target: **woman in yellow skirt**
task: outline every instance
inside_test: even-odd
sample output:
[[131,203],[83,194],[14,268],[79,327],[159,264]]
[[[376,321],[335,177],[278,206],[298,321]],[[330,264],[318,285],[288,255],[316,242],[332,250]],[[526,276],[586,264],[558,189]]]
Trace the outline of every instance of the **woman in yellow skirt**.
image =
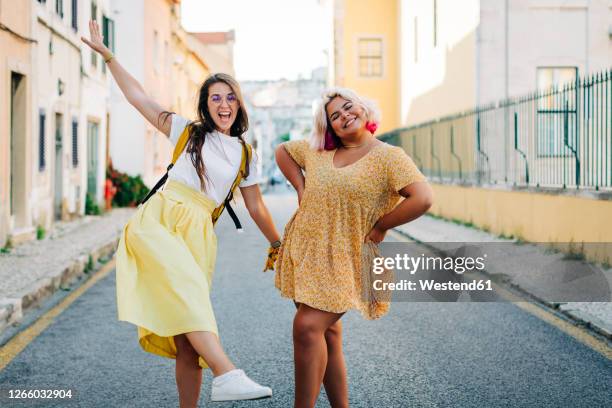
[[[137,325],[140,344],[144,350],[162,356],[176,359],[176,379],[181,407],[195,407],[199,398],[203,367],[210,367],[213,373],[212,401],[252,399],[271,396],[272,390],[249,379],[243,371],[236,368],[225,354],[218,337],[218,331],[209,295],[211,288],[217,245],[211,214],[227,197],[241,165],[244,149],[242,136],[249,126],[238,83],[230,75],[218,74],[210,76],[201,87],[197,106],[198,118],[194,122],[166,111],[147,96],[143,88],[121,65],[104,45],[97,23],[92,21],[90,25],[91,39],[81,39],[101,55],[122,92],[130,103],[175,145],[184,131],[190,132],[187,146],[169,172],[165,188],[155,194],[139,208],[124,228],[117,252],[117,302],[119,319]],[[256,178],[256,157],[247,166],[251,175],[240,182],[239,186],[250,215],[274,248],[280,246],[279,235],[263,202]]]
[[[342,348],[342,328],[340,318],[348,309],[357,309],[368,319],[379,318],[388,311],[388,303],[367,301],[361,296],[366,288],[362,278],[362,257],[364,249],[381,242],[389,229],[418,218],[431,206],[432,192],[425,178],[402,149],[387,144],[374,137],[378,121],[378,111],[372,103],[349,90],[338,88],[325,92],[315,115],[314,130],[310,141],[300,140],[283,143],[276,151],[277,162],[281,170],[297,191],[299,208],[286,226],[281,249],[276,264],[275,284],[283,296],[293,299],[298,308],[293,325],[295,376],[295,407],[314,407],[322,382],[332,407],[337,408],[348,407],[347,375]],[[398,205],[401,196],[407,197]]]

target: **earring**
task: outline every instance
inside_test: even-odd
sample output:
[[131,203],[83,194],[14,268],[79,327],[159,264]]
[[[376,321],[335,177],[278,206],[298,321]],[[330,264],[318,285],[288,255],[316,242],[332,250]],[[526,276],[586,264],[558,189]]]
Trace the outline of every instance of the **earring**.
[[365,128],[373,135],[374,135],[378,127],[378,124],[375,122],[366,121]]

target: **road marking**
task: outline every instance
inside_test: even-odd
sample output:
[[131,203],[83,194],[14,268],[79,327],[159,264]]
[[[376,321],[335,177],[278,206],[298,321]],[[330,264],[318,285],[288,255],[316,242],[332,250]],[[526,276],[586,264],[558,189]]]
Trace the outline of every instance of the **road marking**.
[[[602,355],[612,361],[612,349],[605,340],[600,339],[587,331],[578,327],[544,308],[537,303],[526,301],[521,297],[502,287],[497,284],[493,284],[496,293],[516,306],[534,316],[544,321]],[[394,238],[404,242],[412,242],[419,243],[409,239],[404,235],[391,229],[388,233]]]
[[105,277],[115,268],[115,258],[112,258],[96,272],[83,284],[67,296],[58,304],[41,316],[36,322],[13,338],[0,349],[0,372],[25,348],[37,337],[65,310],[77,299],[92,286]]

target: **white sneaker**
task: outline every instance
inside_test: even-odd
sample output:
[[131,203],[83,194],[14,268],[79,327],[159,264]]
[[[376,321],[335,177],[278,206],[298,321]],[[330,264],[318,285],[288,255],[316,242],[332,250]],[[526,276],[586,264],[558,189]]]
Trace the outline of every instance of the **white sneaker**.
[[211,401],[220,401],[243,400],[271,397],[272,393],[271,388],[259,385],[248,377],[242,369],[235,369],[213,379],[211,397]]

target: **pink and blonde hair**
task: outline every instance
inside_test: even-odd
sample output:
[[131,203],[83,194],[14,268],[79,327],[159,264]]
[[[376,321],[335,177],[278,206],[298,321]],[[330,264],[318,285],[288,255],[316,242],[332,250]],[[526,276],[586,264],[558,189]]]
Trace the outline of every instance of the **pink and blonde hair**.
[[310,140],[310,147],[317,150],[323,150],[336,148],[339,143],[339,139],[335,134],[328,119],[326,108],[332,99],[339,97],[362,106],[366,115],[367,121],[379,125],[381,116],[380,111],[374,101],[360,96],[352,90],[347,88],[334,87],[324,91],[315,111],[314,118],[314,125]]

